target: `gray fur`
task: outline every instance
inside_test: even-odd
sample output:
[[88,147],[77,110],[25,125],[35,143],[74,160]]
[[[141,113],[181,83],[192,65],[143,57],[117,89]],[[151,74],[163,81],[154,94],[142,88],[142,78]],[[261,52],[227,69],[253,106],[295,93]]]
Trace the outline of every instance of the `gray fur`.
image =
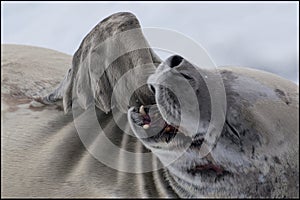
[[[225,87],[227,102],[227,108],[226,119],[221,137],[217,141],[215,147],[206,158],[199,159],[199,148],[192,146],[186,150],[182,156],[170,165],[166,167],[169,173],[169,181],[178,195],[186,197],[210,197],[215,196],[230,197],[292,197],[299,196],[299,153],[298,148],[292,148],[299,146],[299,99],[298,87],[293,83],[272,74],[256,70],[244,68],[219,68]],[[171,68],[169,60],[175,57],[171,57],[160,65],[154,74],[150,76],[148,81],[155,88],[156,102],[163,118],[170,123],[176,125],[180,118],[180,112],[173,112],[170,106],[181,109],[178,102],[172,100],[172,94],[160,85],[165,85],[187,81],[192,85],[200,103],[201,117],[200,130],[207,130],[207,123],[210,119],[209,112],[206,108],[210,108],[210,100],[201,75],[194,66],[184,59],[176,66]],[[184,148],[181,137],[172,139],[167,148],[164,141],[155,141],[143,140],[143,143],[155,153],[163,163],[167,163],[176,152]],[[226,170],[226,175],[220,177],[213,174],[190,174],[189,167],[211,162],[222,167]],[[138,136],[142,129],[136,125],[131,125],[134,131]],[[179,76],[183,81],[178,80],[176,73],[186,74],[186,77]],[[200,139],[198,134],[190,139],[195,140]],[[189,135],[185,132],[183,128],[182,134]],[[190,105],[193,110],[195,105]],[[208,74],[205,70],[202,74]],[[191,142],[186,139],[186,143]]]
[[[165,162],[166,157],[161,155],[159,151],[155,151],[152,146],[129,135],[120,130],[113,118],[110,110],[113,106],[110,100],[116,81],[127,71],[139,65],[153,63],[148,75],[153,72],[152,77],[162,76],[158,70],[154,73],[155,68],[161,61],[150,48],[140,49],[122,56],[108,67],[104,76],[98,76],[106,69],[105,65],[115,44],[109,45],[104,48],[96,48],[97,44],[114,34],[139,27],[137,19],[131,13],[117,13],[103,20],[87,35],[74,55],[72,64],[67,65],[68,56],[35,48],[14,46],[3,46],[4,57],[1,63],[4,74],[2,81],[3,116],[2,181],[1,189],[3,197],[179,197],[209,196],[226,197],[284,197],[299,197],[299,153],[298,148],[299,132],[299,99],[298,87],[294,84],[274,75],[260,71],[242,68],[220,68],[227,96],[227,116],[223,132],[211,154],[202,160],[197,159],[197,148],[190,149],[179,159],[171,165],[160,170],[141,174],[134,174],[117,171],[108,167],[95,159],[84,147],[74,126],[72,113],[63,115],[58,106],[62,99],[65,112],[71,111],[73,93],[79,98],[82,108],[86,107],[90,100],[95,100],[98,119],[103,129],[107,130],[107,137],[120,148],[135,152],[145,152],[154,150],[151,162],[154,166]],[[213,174],[194,175],[186,172],[186,168],[197,164],[195,163],[215,162],[225,167],[230,175],[221,181]],[[199,90],[198,97],[204,104],[199,105],[204,113],[201,114],[199,130],[205,134],[209,113],[209,100],[206,88],[201,87],[203,82],[202,77],[193,77],[195,82],[193,89]],[[145,86],[135,92],[129,106],[149,105],[154,102],[153,94]],[[134,38],[127,38],[126,42],[119,41],[122,49],[129,49],[142,43],[148,45],[141,32]],[[40,94],[36,99],[45,104],[54,104],[43,107],[30,106],[30,99]],[[121,151],[114,160],[121,165],[129,165],[128,161],[123,159]],[[185,59],[180,70],[188,69],[195,70]],[[156,102],[165,102],[164,106],[170,106],[170,100],[156,98]],[[118,113],[117,121],[126,118],[128,114]],[[93,96],[87,96],[84,90],[92,88]],[[62,79],[64,79],[53,92],[48,91]],[[173,112],[174,124],[179,113],[175,108]],[[34,63],[32,57],[43,58],[42,61]],[[168,65],[160,65],[159,69],[168,70]],[[166,155],[172,156],[172,151],[165,149]],[[146,77],[138,71],[136,78]],[[102,134],[90,141],[101,140]],[[47,55],[51,53],[52,57],[43,57],[43,51]],[[71,66],[64,78],[62,76],[69,66]],[[138,135],[139,131],[132,126],[133,131]],[[167,121],[170,117],[161,113]],[[61,61],[55,61],[57,57],[62,57]],[[136,81],[128,80],[133,86]],[[118,99],[125,95],[120,93]],[[180,147],[175,144],[172,149]],[[190,77],[198,74],[190,73]],[[129,123],[125,129],[130,129]],[[139,164],[139,157],[135,161]],[[146,144],[149,150],[142,145]],[[144,164],[140,163],[137,169]],[[196,121],[200,119],[190,119]],[[183,140],[187,137],[183,135]],[[96,147],[101,149],[101,145]]]
[[[149,46],[140,29],[140,24],[134,15],[130,13],[124,13],[120,12],[112,15],[103,20],[97,25],[93,29],[83,40],[79,48],[74,54],[72,62],[72,66],[68,71],[64,79],[57,89],[48,95],[37,100],[46,104],[50,104],[63,99],[63,104],[65,113],[70,112],[72,105],[72,97],[78,97],[80,105],[84,108],[86,108],[91,97],[95,102],[96,106],[105,112],[109,112],[114,105],[111,105],[112,90],[122,75],[135,66],[142,66],[148,64],[152,64],[152,70],[149,65],[150,72],[161,62]],[[143,103],[149,102],[149,92],[146,85],[137,90],[131,104],[138,102]],[[137,71],[135,78],[140,79],[144,77],[141,72]],[[121,34],[131,30],[135,30],[132,34],[124,35]],[[88,91],[91,90],[93,97],[89,96]],[[123,97],[126,94],[119,94],[119,97]],[[137,79],[133,84],[138,82]],[[128,90],[120,90],[123,92]]]

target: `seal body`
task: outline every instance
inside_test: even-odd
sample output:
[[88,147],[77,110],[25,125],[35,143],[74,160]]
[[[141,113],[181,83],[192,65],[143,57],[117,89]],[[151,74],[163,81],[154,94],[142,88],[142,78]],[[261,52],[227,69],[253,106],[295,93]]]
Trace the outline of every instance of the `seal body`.
[[[109,167],[102,163],[89,153],[80,138],[73,120],[72,111],[65,115],[61,104],[53,104],[45,105],[37,103],[32,105],[33,99],[40,94],[52,93],[63,78],[71,63],[71,57],[62,53],[42,48],[16,45],[2,45],[2,80],[1,84],[2,94],[2,109],[1,113],[2,121],[2,181],[1,188],[3,197],[135,197],[177,197],[165,180],[165,173],[163,169],[142,174],[126,173]],[[91,140],[98,141],[103,137],[107,137],[120,148],[128,151],[140,153],[148,151],[136,138],[124,133],[117,127],[111,112],[107,113],[97,108],[97,113],[101,126],[109,131],[107,135],[101,135]],[[113,159],[117,165],[129,165],[128,161],[123,159],[121,150]],[[142,164],[133,166],[138,170],[143,165],[137,158],[134,162]],[[128,118],[126,113],[118,116],[119,120]],[[159,161],[153,154],[153,166]],[[100,144],[99,150],[108,151],[103,149]]]
[[[176,140],[165,133],[176,130],[176,116],[181,116],[176,100],[170,101],[152,93],[146,85],[135,91],[129,104],[133,107],[145,106],[144,112],[150,115],[146,105],[173,106],[172,120],[169,115],[159,110],[152,111],[160,116],[159,123],[172,122],[162,134],[146,141],[138,137],[142,131],[133,122],[131,113],[118,112],[113,114],[111,108],[115,106],[110,100],[112,92],[118,81],[126,72],[140,65],[147,65],[148,72],[136,70],[134,77],[128,77],[127,84],[117,94],[116,98],[122,99],[129,87],[135,87],[137,82],[153,77],[167,77],[155,69],[161,62],[148,45],[140,31],[133,37],[119,37],[119,50],[114,51],[116,43],[110,42],[102,46],[97,46],[111,36],[140,27],[136,17],[130,13],[117,13],[103,20],[87,35],[74,55],[72,62],[70,56],[50,50],[33,47],[13,45],[2,45],[3,54],[1,64],[3,74],[2,81],[2,122],[3,126],[2,169],[2,177],[3,183],[1,187],[3,197],[207,197],[211,196],[224,197],[292,197],[299,196],[299,149],[299,126],[298,122],[299,106],[298,86],[277,76],[256,70],[240,68],[224,68],[219,70],[225,88],[227,105],[226,120],[223,131],[209,156],[199,160],[197,151],[202,144],[199,138],[183,156],[168,166],[144,173],[130,173],[114,169],[97,160],[86,148],[75,124],[72,109],[74,94],[82,109],[87,109],[91,101],[95,101],[96,117],[105,132],[95,135],[91,135],[89,147],[98,151],[113,152],[102,143],[107,138],[121,150],[113,154],[111,161],[114,165],[126,167],[138,172],[144,167],[164,165],[166,158],[170,158],[174,151],[163,148],[166,143],[171,144]],[[200,91],[196,96],[201,103],[201,118],[190,117],[191,122],[201,120],[199,131],[205,132],[210,115],[209,104],[210,100],[201,78],[187,73],[183,80],[194,80],[193,89]],[[124,159],[126,154],[123,150],[136,153],[147,153],[151,156],[146,164],[138,155],[132,160]],[[113,62],[107,62],[114,56],[109,52],[117,52],[121,49],[128,51],[141,45],[143,49],[130,51]],[[191,71],[198,70],[183,59],[182,65],[178,70],[188,67]],[[168,62],[163,62],[159,68],[169,69]],[[119,127],[120,122],[128,121],[132,124],[125,123],[123,130]],[[146,126],[148,131],[153,130],[151,124]],[[182,134],[180,138],[183,142],[187,135]],[[186,124],[186,129],[180,132],[188,130],[190,124]],[[159,88],[155,88],[155,93],[159,94]],[[132,134],[124,134],[124,129]],[[161,148],[156,152],[154,146]],[[179,149],[176,144],[173,150]],[[137,114],[136,121],[141,118]],[[165,97],[172,96],[166,93]]]
[[[120,172],[104,165],[87,152],[79,137],[73,122],[72,113],[65,115],[61,107],[52,105],[37,107],[30,104],[37,89],[43,92],[44,88],[50,92],[63,78],[63,74],[68,68],[70,57],[59,53],[44,49],[30,47],[3,45],[3,51],[2,108],[3,138],[2,188],[4,197],[35,197],[39,196],[56,197],[87,197],[130,197],[179,196],[172,188],[178,186],[166,169],[142,174],[136,174]],[[290,82],[274,75],[256,70],[236,68],[220,69],[227,90],[228,106],[228,113],[227,120],[240,133],[241,141],[225,132],[221,137],[213,153],[215,159],[233,169],[247,159],[257,160],[257,165],[261,171],[254,175],[244,175],[247,179],[258,183],[249,185],[248,190],[252,192],[243,195],[248,196],[255,196],[261,192],[267,196],[298,196],[298,156],[297,148],[291,148],[291,146],[298,147],[298,123],[297,86]],[[126,134],[117,128],[115,124],[110,124],[103,119],[112,120],[111,113],[107,114],[98,109],[99,120],[103,121],[102,126],[106,126],[111,128],[109,139],[123,148],[133,152],[149,152],[139,140]],[[256,93],[258,86],[250,86],[249,81],[259,84],[264,89],[264,93]],[[114,159],[121,165],[126,165],[126,160],[122,159],[121,153]],[[258,94],[250,106],[248,95]],[[50,70],[54,75],[46,77],[41,76],[45,71]],[[251,168],[239,166],[241,171],[251,172]],[[214,196],[228,196],[226,192],[214,194]],[[53,59],[44,57],[38,54],[53,55]],[[60,56],[61,63],[51,63]],[[160,162],[154,154],[152,163]],[[32,62],[34,56],[44,59]],[[236,106],[242,104],[243,110],[238,111]],[[48,68],[41,69],[38,67],[46,65],[50,64]],[[242,88],[242,81],[248,81]],[[232,189],[237,190],[239,186],[235,185]],[[269,187],[267,183],[272,183],[274,187]],[[241,196],[232,192],[231,196]],[[246,93],[245,85],[250,90]],[[203,191],[203,196],[210,196]],[[249,129],[257,131],[250,133]],[[39,82],[46,85],[39,86]],[[273,97],[266,100],[266,96]],[[35,75],[38,71],[41,75]],[[30,81],[34,81],[32,86]]]

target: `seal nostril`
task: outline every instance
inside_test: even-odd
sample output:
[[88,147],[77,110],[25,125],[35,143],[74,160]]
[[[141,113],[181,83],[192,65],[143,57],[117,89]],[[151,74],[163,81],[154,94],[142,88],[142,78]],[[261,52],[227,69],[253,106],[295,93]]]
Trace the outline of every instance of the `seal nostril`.
[[181,56],[175,55],[176,56],[172,56],[169,61],[169,65],[172,69],[173,68],[177,66],[180,65],[183,59]]

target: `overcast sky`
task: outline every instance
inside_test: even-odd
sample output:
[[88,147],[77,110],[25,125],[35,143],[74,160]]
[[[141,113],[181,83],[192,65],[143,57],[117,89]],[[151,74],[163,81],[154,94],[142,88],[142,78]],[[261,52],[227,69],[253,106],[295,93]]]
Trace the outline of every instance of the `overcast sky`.
[[298,54],[299,48],[298,42],[299,38],[298,26],[299,10],[299,2],[281,3],[188,3],[126,3],[122,2],[108,3],[82,2],[66,3],[10,3],[1,1],[1,43],[28,44],[57,50],[72,55],[76,51],[85,35],[99,22],[104,18],[116,12],[123,11],[129,11],[135,14],[143,27],[158,27],[171,29],[182,33],[192,38],[203,46],[218,66],[242,66],[260,69],[275,73],[299,84],[299,58]]

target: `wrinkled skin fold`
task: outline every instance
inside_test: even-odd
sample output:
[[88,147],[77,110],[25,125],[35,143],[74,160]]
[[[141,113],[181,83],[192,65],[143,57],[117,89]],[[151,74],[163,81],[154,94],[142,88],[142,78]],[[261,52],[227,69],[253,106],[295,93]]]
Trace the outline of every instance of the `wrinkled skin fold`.
[[[230,67],[218,69],[225,88],[227,104],[226,119],[220,136],[211,152],[204,158],[199,157],[199,150],[205,142],[204,138],[211,118],[211,99],[203,75],[210,72],[195,66],[179,55],[174,55],[163,62],[152,50],[143,35],[137,18],[132,13],[116,13],[101,21],[84,39],[73,57],[71,66],[63,79],[61,66],[49,67],[62,74],[50,80],[43,86],[49,93],[45,96],[42,89],[38,90],[40,96],[36,97],[33,78],[41,82],[44,77],[30,73],[38,69],[29,69],[22,78],[12,76],[13,72],[8,70],[2,82],[4,89],[13,91],[5,94],[5,103],[10,107],[15,94],[20,94],[17,98],[25,101],[18,101],[13,104],[18,110],[8,109],[3,112],[6,126],[4,130],[3,195],[7,197],[18,196],[73,197],[295,197],[299,196],[299,99],[298,86],[289,81],[269,73],[251,69]],[[133,161],[125,160],[122,150],[114,155],[115,165],[130,166],[137,171],[149,164],[152,166],[161,165],[165,167],[147,173],[133,174],[115,170],[98,161],[89,153],[78,136],[78,129],[73,125],[72,106],[76,100],[81,109],[87,109],[91,104],[96,106],[97,119],[104,133],[92,136],[90,146],[95,149],[111,152],[100,143],[105,136],[121,149],[137,153],[150,153],[151,157],[146,164],[138,157]],[[192,109],[200,109],[200,116],[189,115],[188,123],[180,124],[182,112],[179,101],[169,89],[160,86],[173,83],[174,76],[177,83],[184,82],[190,85],[199,103],[197,107],[190,105]],[[113,91],[122,75],[135,68],[132,76],[126,77],[125,82],[113,95]],[[13,67],[17,61],[12,57],[13,51],[6,47],[8,65]],[[37,108],[25,100],[33,98],[46,106]],[[119,121],[126,121],[125,127],[133,136],[124,133],[118,125]],[[136,88],[130,96],[129,102],[122,101],[131,88]],[[192,134],[190,128],[197,122],[196,134]],[[61,83],[50,93],[49,89],[62,79]],[[60,105],[66,114],[62,116],[62,111],[56,110]],[[33,125],[23,131],[31,121]],[[18,107],[25,102],[28,107]],[[116,113],[111,112],[113,108],[118,108]],[[131,34],[121,34],[133,30]],[[27,81],[28,88],[24,88]],[[144,104],[144,109],[139,108]],[[181,156],[177,157],[179,151]]]

